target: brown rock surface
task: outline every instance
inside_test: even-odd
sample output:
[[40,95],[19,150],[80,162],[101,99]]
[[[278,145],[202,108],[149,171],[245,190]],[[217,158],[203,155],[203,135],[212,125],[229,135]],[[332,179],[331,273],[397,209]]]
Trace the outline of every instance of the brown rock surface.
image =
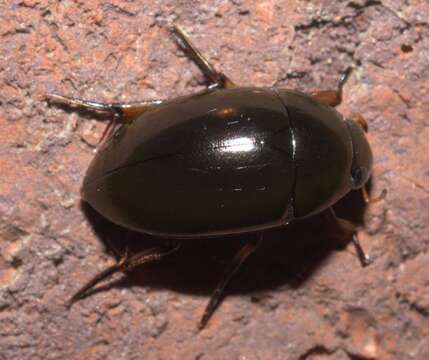
[[[0,359],[406,359],[427,360],[429,355],[429,7],[427,0],[281,1],[268,0],[152,1],[108,0],[104,1],[4,0],[0,8]],[[367,225],[359,237],[375,262],[362,270],[350,245],[338,252],[322,220],[317,218],[269,233],[262,249],[247,263],[229,288],[228,295],[204,331],[198,332],[196,326],[215,283],[229,257],[245,237],[188,244],[178,255],[163,264],[152,265],[125,278],[119,276],[68,310],[63,303],[88,278],[114,260],[105,252],[108,239],[118,244],[128,239],[134,246],[148,245],[153,239],[118,229],[80,204],[78,188],[93,154],[93,147],[106,125],[91,115],[48,105],[43,95],[53,92],[102,101],[129,101],[151,98],[168,98],[202,89],[204,80],[198,70],[176,48],[164,27],[166,21],[176,21],[185,29],[204,54],[239,85],[284,86],[306,90],[333,88],[342,72],[353,63],[357,68],[345,87],[344,102],[340,109],[345,115],[360,112],[368,119],[375,158],[373,193],[388,188],[386,201],[365,209],[359,196],[349,196],[337,210],[344,216]]]

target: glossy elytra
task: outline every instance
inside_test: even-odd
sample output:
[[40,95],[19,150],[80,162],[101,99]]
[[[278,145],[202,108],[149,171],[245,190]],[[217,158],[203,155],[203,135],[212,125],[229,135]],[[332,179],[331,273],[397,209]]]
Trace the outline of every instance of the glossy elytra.
[[365,136],[366,123],[361,115],[347,120],[333,108],[341,102],[343,85],[349,72],[344,74],[336,91],[319,91],[307,94],[287,89],[244,87],[237,86],[221,72],[216,71],[191,43],[179,27],[172,27],[171,32],[177,44],[202,70],[209,85],[207,91],[171,100],[152,100],[129,104],[105,104],[51,94],[50,100],[111,113],[113,120],[106,132],[105,138],[86,174],[82,189],[82,198],[101,214],[113,222],[130,229],[170,239],[168,243],[130,256],[126,253],[119,262],[96,276],[72,297],[71,302],[77,300],[91,287],[114,272],[130,270],[141,264],[160,260],[175,251],[184,239],[226,235],[249,232],[249,240],[236,255],[215,290],[199,324],[203,328],[216,307],[229,280],[246,258],[255,250],[262,239],[263,230],[286,225],[293,221],[325,211],[340,226],[347,226],[353,233],[352,239],[362,265],[366,265],[369,259],[359,244],[354,225],[336,217],[331,206],[353,189],[362,189],[366,201],[377,201],[385,195],[385,190],[378,198],[369,200],[364,187],[372,170],[372,153]]

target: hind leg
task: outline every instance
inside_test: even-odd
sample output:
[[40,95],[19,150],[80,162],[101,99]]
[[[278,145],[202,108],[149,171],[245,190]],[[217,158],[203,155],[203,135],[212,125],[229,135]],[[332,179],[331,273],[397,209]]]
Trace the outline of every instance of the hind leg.
[[173,253],[179,249],[180,245],[179,243],[171,243],[166,246],[160,247],[150,248],[131,256],[128,255],[128,250],[117,263],[107,268],[95,276],[83,286],[68,300],[67,304],[70,306],[85,295],[91,289],[100,282],[117,272],[128,272],[141,265],[160,261]]
[[50,102],[61,103],[72,106],[76,106],[88,109],[89,110],[105,112],[110,113],[114,116],[120,117],[123,123],[130,122],[135,118],[151,107],[161,104],[163,100],[147,100],[129,103],[104,103],[76,98],[64,96],[57,94],[48,94],[47,97]]
[[119,124],[130,123],[144,112],[153,107],[162,103],[162,100],[147,100],[130,103],[103,103],[87,100],[59,95],[60,94],[48,94],[47,97],[50,102],[66,104],[66,105],[75,106],[94,111],[104,112],[112,115],[112,119],[106,127],[100,140],[100,144],[105,139],[111,136]]

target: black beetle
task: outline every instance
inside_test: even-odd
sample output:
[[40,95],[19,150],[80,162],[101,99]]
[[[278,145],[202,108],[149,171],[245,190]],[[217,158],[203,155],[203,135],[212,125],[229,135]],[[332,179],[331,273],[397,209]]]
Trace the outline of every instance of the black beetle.
[[[112,113],[114,127],[107,127],[108,134],[87,172],[82,189],[82,198],[100,213],[113,222],[130,229],[175,240],[169,241],[168,245],[150,249],[131,256],[124,255],[119,262],[98,275],[73,296],[70,303],[78,299],[98,282],[114,272],[129,270],[141,264],[162,259],[177,249],[181,239],[221,236],[255,231],[257,240],[251,240],[237,253],[214,292],[199,325],[203,328],[218,304],[222,293],[229,280],[243,262],[257,247],[262,238],[262,230],[286,225],[294,220],[308,217],[326,210],[337,224],[348,227],[362,265],[366,265],[369,259],[359,244],[354,225],[336,217],[331,206],[353,189],[362,189],[366,201],[370,202],[364,186],[370,175],[372,167],[372,153],[365,135],[366,123],[361,115],[347,120],[333,108],[341,102],[343,85],[350,71],[345,72],[336,91],[319,91],[308,94],[286,89],[238,87],[222,73],[216,71],[191,43],[178,27],[174,26],[170,30],[178,45],[201,69],[209,84],[207,91],[167,101],[154,100],[128,104],[105,104],[50,94],[51,100]],[[386,194],[385,189],[380,196],[372,201],[380,200]]]

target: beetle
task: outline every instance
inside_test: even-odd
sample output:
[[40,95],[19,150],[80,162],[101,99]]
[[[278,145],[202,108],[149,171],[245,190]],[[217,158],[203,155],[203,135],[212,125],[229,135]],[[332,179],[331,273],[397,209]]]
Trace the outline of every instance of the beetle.
[[110,221],[129,229],[169,239],[169,243],[130,256],[126,254],[115,264],[94,277],[71,298],[70,304],[82,297],[93,286],[115,272],[128,271],[142,264],[161,260],[175,251],[184,240],[244,233],[255,233],[235,255],[211,297],[199,324],[203,328],[219,304],[222,293],[233,275],[263,239],[264,230],[287,225],[291,222],[325,212],[340,226],[349,227],[361,265],[369,264],[369,258],[359,244],[356,228],[352,223],[336,217],[331,206],[352,190],[361,189],[366,203],[381,200],[386,194],[385,189],[377,198],[369,199],[365,186],[371,174],[373,159],[370,146],[366,138],[367,124],[361,115],[345,118],[333,108],[342,101],[342,90],[351,68],[342,76],[336,90],[316,91],[308,94],[284,88],[238,87],[224,74],[216,70],[194,46],[178,26],[172,25],[170,31],[177,45],[200,68],[208,83],[207,89],[198,93],[169,100],[151,100],[125,104],[116,103],[108,104],[51,94],[47,96],[51,101],[80,106],[93,110],[108,112],[113,119],[87,172],[82,187],[82,199]]

